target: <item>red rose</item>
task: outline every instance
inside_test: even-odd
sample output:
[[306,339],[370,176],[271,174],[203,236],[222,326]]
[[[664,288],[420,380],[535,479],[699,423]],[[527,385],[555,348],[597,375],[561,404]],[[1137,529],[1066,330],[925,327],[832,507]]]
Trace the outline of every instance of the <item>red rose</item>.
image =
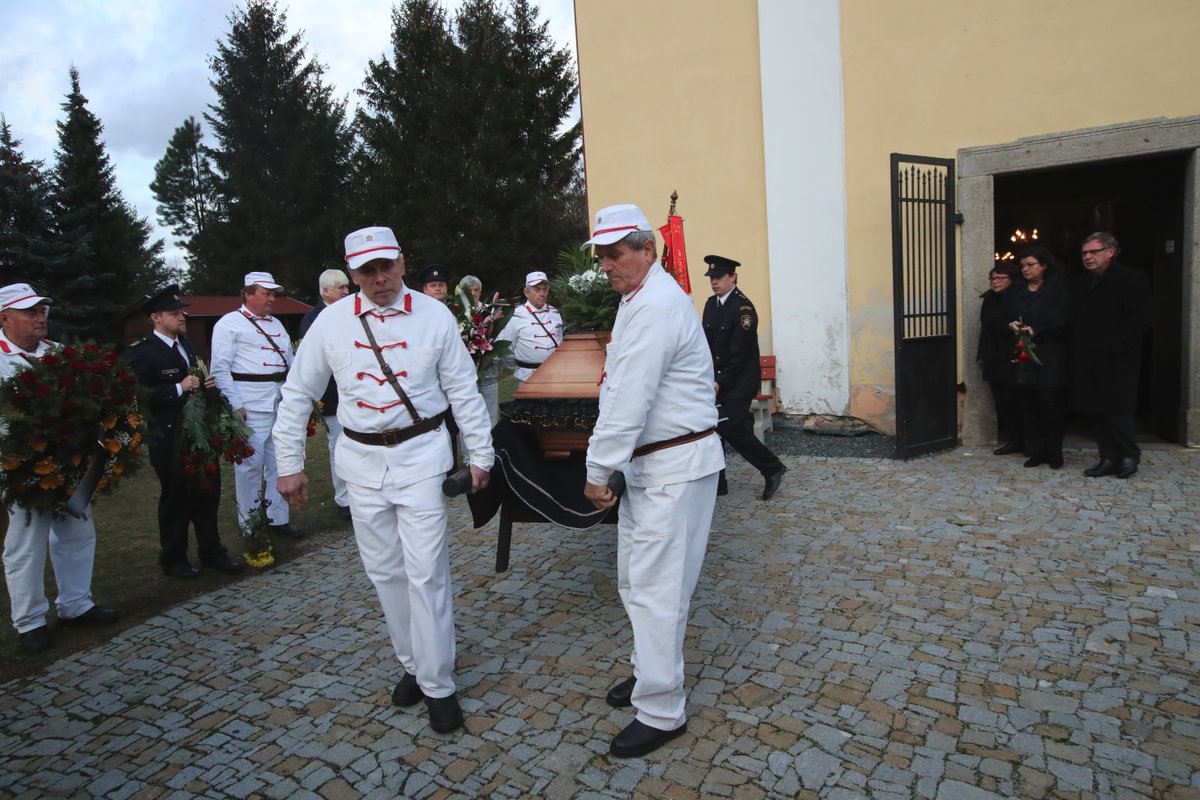
[[1017,354],[1017,360],[1022,363],[1029,361],[1030,357],[1028,353],[1023,351]]
[[184,467],[183,471],[186,476],[191,477],[195,476],[197,472],[196,468],[193,465],[189,464]]
[[75,358],[78,354],[78,350],[71,346],[65,346],[61,352],[62,356],[66,358]]
[[32,370],[23,370],[18,377],[18,382],[22,385],[28,387],[36,385],[38,382],[38,377]]
[[42,358],[42,363],[48,366],[55,366],[60,363],[60,359],[57,355],[49,354]]
[[38,384],[35,389],[36,396],[41,397],[48,397],[51,393],[49,388],[43,384]]
[[214,463],[206,463],[204,466],[204,472],[207,474],[215,474],[218,470],[218,465]]

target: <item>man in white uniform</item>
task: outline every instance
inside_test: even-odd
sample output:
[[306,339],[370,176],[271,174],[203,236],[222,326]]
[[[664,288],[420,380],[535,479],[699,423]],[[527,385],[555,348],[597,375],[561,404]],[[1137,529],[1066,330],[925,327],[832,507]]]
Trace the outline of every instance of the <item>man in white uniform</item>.
[[258,508],[265,481],[266,514],[272,531],[290,538],[300,538],[300,530],[291,525],[289,507],[277,491],[275,447],[271,432],[283,382],[287,376],[292,357],[291,339],[281,321],[270,315],[278,292],[283,288],[266,271],[245,274],[242,307],[223,316],[213,327],[210,371],[222,393],[254,432],[249,443],[254,449],[253,455],[234,467],[239,524],[245,525]]
[[624,471],[627,488],[620,502],[618,528],[618,589],[633,629],[633,677],[618,682],[605,698],[612,707],[634,706],[638,716],[614,738],[609,749],[613,756],[630,757],[646,754],[686,731],[683,644],[690,601],[702,565],[715,503],[718,474],[725,464],[717,427],[711,355],[692,302],[658,263],[654,233],[648,220],[637,205],[617,205],[599,211],[591,244],[613,289],[622,295],[604,366],[597,421],[587,450],[585,494],[597,508],[611,507],[618,500],[606,484],[613,471]]
[[[56,604],[60,625],[94,625],[115,623],[119,616],[117,610],[95,605],[90,597],[96,538],[90,507],[84,519],[69,517],[55,518],[51,512],[23,508],[15,504],[8,509],[8,527],[4,542],[3,559],[6,585],[10,596],[12,621],[18,633],[20,649],[30,653],[42,652],[53,645],[45,620],[49,607],[44,588],[46,557],[49,553],[58,589]],[[18,283],[0,288],[0,381],[28,367],[32,359],[39,359],[60,345],[45,339],[50,299],[38,295],[29,284]]]
[[524,291],[526,302],[515,307],[511,318],[496,340],[512,342],[511,352],[515,362],[514,377],[520,386],[557,348],[563,338],[563,321],[558,310],[547,303],[549,288],[548,278],[544,272],[536,271],[527,274]]
[[391,695],[395,705],[410,706],[424,698],[433,730],[444,734],[461,726],[463,719],[452,676],[455,652],[447,531],[448,507],[440,486],[452,462],[445,416],[452,409],[470,453],[473,492],[486,487],[494,458],[487,409],[477,388],[474,364],[462,344],[453,315],[445,305],[403,285],[404,260],[393,232],[384,226],[359,230],[346,237],[346,257],[352,280],[361,291],[328,307],[308,330],[285,385],[275,429],[280,493],[298,508],[307,498],[307,477],[303,474],[305,425],[313,399],[321,395],[332,375],[339,393],[338,416],[344,430],[337,447],[336,469],[347,485],[356,538],[364,566],[377,591],[394,649],[405,673]]
[[[337,391],[335,383],[331,380],[326,391],[320,399],[321,411],[327,427],[327,444],[335,504],[339,516],[348,522],[351,518],[348,496],[344,481],[336,473],[336,443],[341,434],[341,427],[337,420]],[[299,333],[301,340],[321,312],[327,307],[349,294],[349,281],[344,271],[340,269],[326,269],[319,277],[319,287],[321,302],[304,315],[299,326]]]

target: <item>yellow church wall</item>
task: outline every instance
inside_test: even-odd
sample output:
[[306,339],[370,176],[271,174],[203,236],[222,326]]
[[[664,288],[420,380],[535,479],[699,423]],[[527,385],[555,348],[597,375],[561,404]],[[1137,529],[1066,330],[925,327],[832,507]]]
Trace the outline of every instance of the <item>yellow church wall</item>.
[[[893,152],[954,158],[959,148],[1008,142],[1023,137],[1156,117],[1177,117],[1200,113],[1200,51],[1195,38],[1200,26],[1200,5],[1193,0],[1161,0],[1141,5],[1118,0],[905,0],[842,0],[841,39],[843,62],[849,294],[851,414],[894,431],[894,362],[888,154]],[[990,264],[959,264],[969,274],[988,269]],[[959,309],[960,317],[978,313],[977,307]]]
[[756,13],[754,2],[719,0],[578,0],[575,4],[585,162],[590,217],[603,206],[627,202],[639,204],[655,226],[665,223],[672,191],[679,192],[677,211],[684,219],[690,279],[697,308],[711,294],[702,257],[711,252],[740,261],[739,285],[755,303],[760,317],[760,342],[763,352],[771,352],[764,175]]

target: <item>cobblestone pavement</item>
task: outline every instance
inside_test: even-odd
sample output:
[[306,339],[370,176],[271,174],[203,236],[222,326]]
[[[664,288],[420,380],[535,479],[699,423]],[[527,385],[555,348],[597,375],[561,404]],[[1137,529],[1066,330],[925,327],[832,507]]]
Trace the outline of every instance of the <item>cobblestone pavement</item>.
[[789,456],[783,491],[770,504],[757,500],[761,480],[741,460],[732,459],[730,496],[721,499],[687,638],[689,733],[644,759],[611,760],[607,743],[632,717],[602,700],[611,682],[628,674],[630,633],[614,587],[614,530],[571,532],[544,525],[517,526],[510,573],[493,573],[495,524],[470,531],[461,499],[454,502],[459,682],[467,729],[445,737],[429,731],[423,710],[393,709],[388,695],[399,674],[374,599],[350,541],[181,605],[88,652],[56,662],[41,676],[0,686],[0,795],[20,797],[511,798],[935,798],[1200,798],[1200,451],[1151,450],[1133,481],[1081,478],[1092,457],[1073,450],[1063,471],[1024,470],[1019,459],[961,450],[910,462]]

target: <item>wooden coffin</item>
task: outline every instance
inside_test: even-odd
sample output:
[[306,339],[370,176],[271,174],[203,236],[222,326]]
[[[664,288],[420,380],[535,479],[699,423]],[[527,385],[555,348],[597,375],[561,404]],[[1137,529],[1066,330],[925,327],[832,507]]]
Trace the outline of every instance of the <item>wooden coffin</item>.
[[[514,401],[598,401],[602,373],[604,368],[605,348],[609,338],[609,332],[568,334],[556,350],[514,394]],[[585,452],[591,432],[591,425],[566,428],[534,427],[539,444],[546,458],[566,458],[573,452]]]

